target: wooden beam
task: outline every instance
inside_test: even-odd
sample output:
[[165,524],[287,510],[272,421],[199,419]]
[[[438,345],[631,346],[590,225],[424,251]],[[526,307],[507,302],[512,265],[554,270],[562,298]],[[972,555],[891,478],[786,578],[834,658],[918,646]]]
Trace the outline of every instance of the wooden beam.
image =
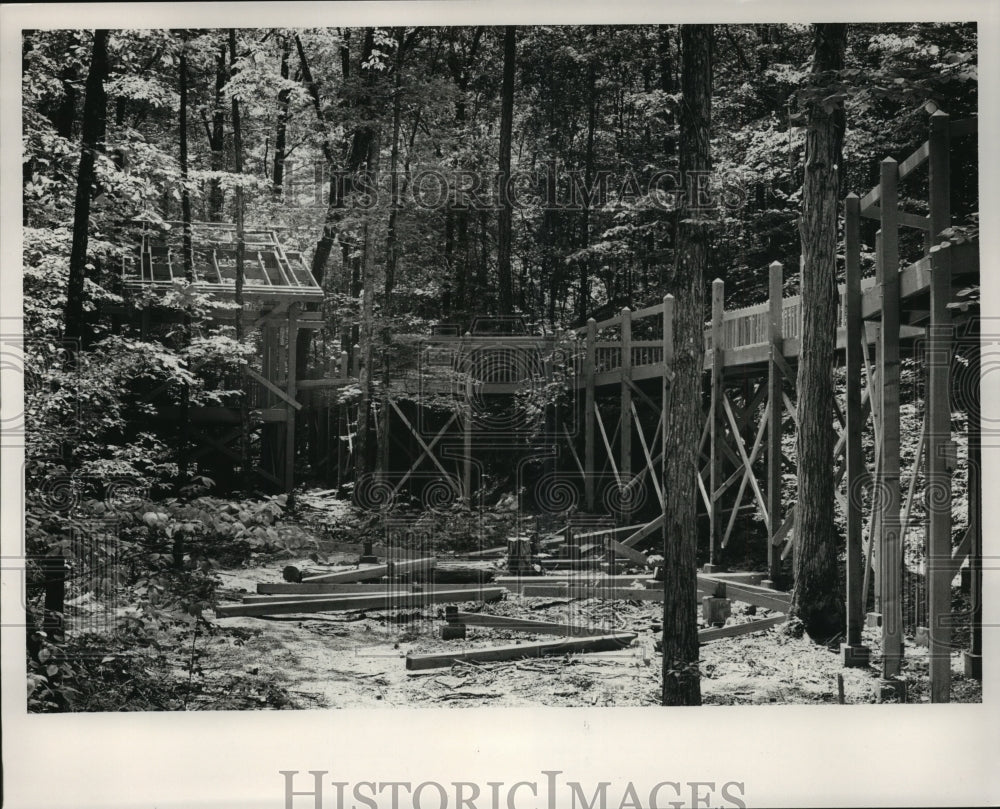
[[526,584],[521,588],[521,595],[525,597],[552,597],[597,598],[607,600],[663,601],[663,591],[659,590],[606,586],[600,585],[577,584],[569,583],[540,584],[536,585]]
[[783,434],[782,421],[782,378],[783,372],[778,361],[784,362],[782,355],[783,345],[783,265],[775,260],[769,267],[769,338],[770,344],[767,387],[768,395],[768,456],[767,475],[768,513],[771,519],[767,549],[768,578],[775,583],[780,575],[780,558],[774,539],[777,522],[781,519],[782,497],[781,443]]
[[[631,386],[632,362],[631,312],[629,307],[623,307],[621,315],[621,373],[622,383],[620,387],[620,466],[621,480],[630,483],[632,476],[632,390]],[[622,515],[625,520],[629,519],[632,509],[628,505],[631,495],[622,497]]]
[[[709,479],[709,491],[715,494],[722,479],[721,452],[723,442],[721,416],[723,389],[723,364],[724,282],[717,278],[712,283],[711,313],[712,357],[712,365],[710,374]],[[709,565],[716,564],[717,547],[720,537],[720,514],[718,502],[713,499],[709,511]]]
[[586,349],[583,368],[585,387],[584,418],[584,498],[587,510],[593,512],[595,504],[594,480],[595,464],[595,412],[596,408],[595,393],[596,327],[596,321],[592,318],[588,318],[586,330]]
[[450,623],[496,628],[505,630],[529,632],[539,634],[552,634],[570,637],[597,637],[603,635],[616,634],[615,630],[606,630],[598,627],[576,624],[523,619],[504,616],[462,611],[457,611],[446,616]]
[[435,566],[437,560],[433,557],[419,559],[391,562],[384,564],[357,568],[357,569],[306,577],[302,579],[302,583],[346,583],[370,580],[398,574],[419,571],[431,571]]
[[881,349],[879,375],[881,402],[880,412],[882,436],[882,472],[880,477],[881,505],[880,569],[883,659],[882,676],[887,679],[897,677],[900,672],[903,652],[902,599],[902,540],[900,526],[900,401],[899,305],[898,198],[897,194],[898,164],[893,158],[884,158],[880,166],[881,210],[881,241],[877,271],[882,293]]
[[247,374],[257,381],[273,393],[280,399],[297,410],[301,410],[303,405],[293,398],[289,397],[285,391],[254,369],[249,367],[247,369]]
[[847,496],[846,521],[846,591],[847,621],[846,644],[853,646],[861,645],[864,616],[863,570],[862,565],[863,522],[861,488],[865,473],[862,440],[862,434],[866,420],[862,407],[861,383],[862,357],[861,275],[860,258],[860,201],[856,194],[849,194],[845,203],[845,243],[846,263],[845,316],[846,336],[845,351],[846,373],[846,422],[843,434],[843,440],[846,452]]
[[781,614],[754,620],[749,622],[716,628],[710,628],[698,631],[699,643],[705,643],[717,640],[745,635],[771,628],[787,621],[787,615]]
[[651,456],[650,450],[647,444],[639,417],[634,402],[631,402],[631,408],[632,416],[635,423],[639,440],[646,462],[646,467],[649,472],[657,496],[657,500],[661,507],[664,503],[663,494],[659,478],[654,468],[654,462]]
[[596,419],[607,454],[608,461],[610,462],[615,479],[618,486],[622,486],[622,480],[614,460],[614,454],[605,429],[599,409],[595,401],[594,408],[594,412]]
[[454,412],[425,448],[413,463],[405,474],[395,485],[392,492],[394,495],[404,485],[424,457],[430,455],[433,448],[444,435],[450,426],[458,417],[458,413]]
[[387,582],[323,583],[261,582],[256,585],[256,594],[261,595],[278,595],[283,596],[300,595],[304,596],[372,593],[385,592],[391,590],[401,592],[409,592],[412,585]]
[[[287,337],[286,390],[282,400],[295,402],[296,398],[297,370],[296,364],[297,352],[297,330],[296,320],[301,304],[294,303],[289,306],[288,314]],[[286,414],[285,431],[284,484],[285,492],[290,494],[294,488],[295,456],[296,452],[295,439],[295,408],[289,407]]]
[[[951,439],[951,398],[950,381],[953,347],[951,315],[948,305],[951,299],[951,247],[946,243],[932,249],[931,300],[931,322],[928,328],[928,342],[925,358],[928,375],[926,398],[927,427],[926,496],[929,521],[927,530],[929,659],[931,702],[950,702],[952,634],[951,584],[953,573],[951,540],[952,528],[952,461],[954,445]],[[947,162],[938,158],[938,150],[947,148],[947,116],[936,116],[931,121],[931,169],[943,170],[936,164]]]
[[472,588],[445,590],[435,590],[413,593],[395,593],[384,591],[376,595],[359,595],[321,596],[257,604],[219,605],[216,609],[216,617],[233,617],[244,616],[255,617],[288,614],[354,610],[364,609],[381,610],[420,608],[433,604],[500,600],[506,591],[501,587],[484,588]]
[[626,648],[638,637],[633,633],[617,633],[587,638],[577,638],[537,643],[519,644],[452,652],[425,654],[407,654],[405,666],[407,670],[418,670],[444,667],[463,662],[493,662],[545,656],[550,655],[617,650]]
[[[767,531],[770,532],[770,519],[766,509],[766,504],[752,469],[752,462],[748,457],[742,443],[739,439],[739,430],[728,397],[724,392],[722,397],[724,411],[728,419],[735,438],[740,459],[748,473],[750,483],[762,512]],[[764,423],[763,421],[755,443],[755,449],[759,449]]]
[[748,603],[761,608],[776,610],[787,613],[791,600],[791,594],[760,586],[752,585],[714,577],[707,574],[698,574],[699,587],[708,590],[715,588],[717,593],[720,586],[724,587],[724,597]]
[[[762,441],[768,422],[770,404],[768,404],[759,424],[750,456],[743,468],[743,474],[731,515],[722,542],[722,547],[726,547],[738,514],[738,509],[742,502],[748,479],[752,479],[756,489],[756,480],[752,467],[756,460],[763,445]],[[770,517],[761,498],[762,509],[764,509],[766,530],[769,536],[771,522]],[[756,490],[759,497],[759,489]],[[742,444],[740,446],[742,452]]]
[[[449,484],[458,496],[462,496],[458,486],[452,477],[433,453],[428,445],[420,434],[412,425],[393,399],[389,397],[388,402],[409,430],[426,455],[444,476]],[[450,424],[456,414],[447,422]]]

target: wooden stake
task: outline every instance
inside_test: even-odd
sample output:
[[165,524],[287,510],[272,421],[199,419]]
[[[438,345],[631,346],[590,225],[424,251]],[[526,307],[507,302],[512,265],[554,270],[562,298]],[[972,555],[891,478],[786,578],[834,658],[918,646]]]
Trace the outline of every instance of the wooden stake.
[[[712,345],[712,359],[710,397],[710,480],[709,491],[714,495],[721,481],[722,423],[723,361],[724,282],[716,277],[712,284],[712,319],[711,323]],[[716,562],[716,548],[719,537],[720,523],[720,508],[717,500],[713,499],[709,513],[710,529],[709,552],[709,564],[714,566]]]

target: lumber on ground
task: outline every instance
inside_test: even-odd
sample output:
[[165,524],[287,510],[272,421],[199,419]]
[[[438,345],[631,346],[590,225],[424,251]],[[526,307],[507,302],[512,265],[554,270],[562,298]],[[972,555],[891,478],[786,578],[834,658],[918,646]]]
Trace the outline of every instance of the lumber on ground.
[[716,628],[703,629],[698,632],[699,643],[704,643],[726,638],[729,638],[764,630],[780,624],[787,620],[787,615],[781,614],[748,622]]
[[451,622],[473,626],[479,626],[544,634],[553,634],[565,636],[584,637],[594,637],[609,634],[616,634],[615,630],[605,630],[598,627],[516,618],[488,614],[458,611],[448,618]]
[[791,597],[789,593],[773,590],[769,588],[720,579],[706,574],[698,574],[698,583],[699,589],[708,589],[714,587],[717,595],[735,600],[742,601],[760,607],[785,612],[789,609]]
[[509,645],[455,652],[424,654],[408,654],[406,658],[406,670],[416,670],[449,666],[458,662],[488,662],[573,653],[611,651],[626,648],[634,641],[637,635],[633,633],[616,633],[592,637],[574,638],[535,643]]
[[409,591],[411,585],[388,582],[370,582],[341,584],[335,583],[307,583],[261,582],[256,585],[256,594],[261,595],[310,595],[359,594],[363,593],[372,594],[390,591]]
[[391,562],[332,573],[306,577],[302,579],[302,583],[348,583],[380,578],[393,575],[420,570],[433,570],[436,560],[432,557],[419,559]]
[[478,588],[471,588],[423,591],[414,593],[395,593],[383,592],[372,595],[347,595],[318,596],[313,598],[288,599],[264,603],[254,603],[220,606],[216,608],[216,617],[259,616],[361,609],[400,609],[426,606],[430,604],[472,601],[487,601],[500,599],[506,591],[502,588]]

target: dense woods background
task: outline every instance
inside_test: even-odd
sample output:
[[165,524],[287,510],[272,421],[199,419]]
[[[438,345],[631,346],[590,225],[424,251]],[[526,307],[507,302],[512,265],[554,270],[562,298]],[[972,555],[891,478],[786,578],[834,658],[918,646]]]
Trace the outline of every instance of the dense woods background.
[[[188,475],[183,442],[136,427],[149,388],[165,385],[192,403],[211,402],[193,367],[237,368],[255,349],[251,337],[206,319],[207,302],[184,286],[158,303],[184,312],[183,325],[162,325],[145,334],[120,315],[122,263],[133,258],[139,224],[189,219],[278,228],[290,249],[302,251],[325,292],[325,329],[300,345],[299,375],[322,376],[332,350],[361,344],[374,384],[391,368],[390,333],[426,333],[431,323],[452,323],[464,332],[476,315],[519,314],[536,333],[581,325],[588,317],[655,302],[675,289],[676,207],[661,193],[679,169],[680,37],[678,26],[605,26],[26,32],[23,41],[23,195],[28,545],[39,558],[70,547],[75,531],[156,540],[160,545],[131,583],[147,610],[141,621],[191,627],[211,589],[210,566],[189,554],[194,537],[232,548],[273,539],[279,498],[249,500],[234,510],[204,494],[210,482]],[[765,300],[769,262],[799,267],[805,114],[809,104],[845,105],[840,194],[876,184],[879,158],[905,156],[927,137],[929,101],[959,119],[976,113],[976,32],[974,24],[850,25],[844,66],[825,98],[811,96],[812,33],[804,24],[715,27],[711,146],[714,190],[721,198],[709,245],[709,276],[726,280],[727,308]],[[951,193],[959,222],[977,212],[975,152],[960,154]],[[64,674],[48,659],[44,632],[33,649],[43,691]],[[127,480],[129,492],[110,515],[107,487],[110,480]],[[496,191],[496,175],[510,171],[517,194],[509,204]],[[907,210],[926,214],[926,189],[915,187]],[[875,222],[862,235],[871,268]],[[44,699],[73,699],[53,687]],[[173,504],[151,512],[153,500]]]

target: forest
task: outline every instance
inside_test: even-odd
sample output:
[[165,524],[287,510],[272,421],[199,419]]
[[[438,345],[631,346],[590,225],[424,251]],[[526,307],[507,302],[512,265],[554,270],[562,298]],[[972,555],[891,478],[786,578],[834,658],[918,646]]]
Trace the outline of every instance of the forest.
[[[727,312],[767,302],[773,261],[785,268],[780,294],[813,300],[845,282],[845,231],[835,214],[822,219],[816,200],[863,193],[880,182],[880,160],[905,158],[927,141],[931,115],[942,109],[954,121],[976,117],[977,26],[963,22],[840,25],[839,61],[815,26],[790,24],[691,26],[666,25],[26,31],[22,43],[26,589],[29,710],[38,711],[172,710],[369,704],[376,690],[403,705],[432,701],[365,663],[362,685],[301,691],[304,663],[283,679],[239,656],[290,625],[211,617],[221,603],[296,564],[318,574],[354,557],[384,557],[389,518],[360,495],[360,481],[405,472],[450,415],[445,396],[399,389],[421,337],[490,333],[536,337],[571,346],[589,324],[676,300],[675,341],[701,340],[715,279],[722,279]],[[691,605],[678,617],[640,600],[618,611],[653,631],[683,618],[682,647],[642,651],[636,670],[642,689],[600,686],[601,662],[542,693],[495,693],[472,668],[448,681],[463,704],[563,704],[700,703],[684,679],[672,695],[649,654],[698,660],[694,566],[708,560],[694,477],[665,448],[701,429],[701,368],[682,364],[663,404],[663,519],[690,538],[664,564]],[[429,508],[426,481],[396,518],[459,558],[505,542],[530,522],[542,537],[567,521],[523,496],[516,466],[490,444],[475,475],[444,508]],[[315,296],[301,306],[313,324],[270,348],[245,289],[248,233],[277,233],[279,252],[306,267]],[[825,518],[830,566],[814,574],[840,588],[834,566],[844,557],[843,516],[834,514],[832,398],[845,384],[832,362],[814,371],[831,403],[817,426],[827,444],[784,436],[788,456],[819,446],[830,460]],[[978,234],[978,156],[975,139],[955,141],[951,166],[949,239],[960,245]],[[291,391],[297,429],[285,435],[263,421],[244,389],[275,350]],[[345,623],[313,620],[316,635],[342,649],[351,619],[367,621],[390,651],[415,640],[438,613],[428,607],[408,626],[399,611],[361,611]],[[234,295],[223,301],[201,288],[195,265],[212,227],[236,234]],[[844,609],[801,586],[791,604],[815,640],[836,644]],[[177,241],[171,284],[156,289],[127,283],[154,239]],[[918,457],[920,359],[903,357],[904,456]],[[525,405],[543,414],[573,411],[567,375],[556,370]],[[836,690],[782,694],[779,666],[748,701],[837,701]],[[229,452],[219,434],[195,430],[189,414],[214,407],[235,413]],[[860,224],[861,274],[876,273],[878,221]],[[927,177],[901,187],[900,203],[916,216],[929,216]],[[393,445],[389,432],[426,411],[430,432]],[[710,703],[740,701],[711,688],[711,670],[726,665],[710,651],[699,673]],[[768,569],[748,538],[734,543],[727,561]],[[821,184],[806,168],[817,142],[836,156]],[[926,248],[920,233],[900,235],[900,262]],[[286,470],[255,476],[254,467],[268,454],[288,457]],[[822,657],[799,633],[773,642]],[[765,522],[751,514],[737,524],[748,537],[761,536]],[[870,685],[850,673],[849,696],[867,702]],[[955,312],[976,310],[978,285],[968,285]],[[955,699],[979,699],[972,678],[955,686]],[[636,456],[656,426],[648,419],[633,440]],[[790,557],[781,575],[813,576]],[[956,514],[966,509],[963,478],[956,483]],[[743,660],[768,648],[747,639]],[[795,473],[779,481],[795,501]],[[821,610],[837,628],[816,632]],[[176,417],[156,417],[165,400]],[[538,439],[519,434],[522,451]],[[205,454],[201,435],[220,452]]]

